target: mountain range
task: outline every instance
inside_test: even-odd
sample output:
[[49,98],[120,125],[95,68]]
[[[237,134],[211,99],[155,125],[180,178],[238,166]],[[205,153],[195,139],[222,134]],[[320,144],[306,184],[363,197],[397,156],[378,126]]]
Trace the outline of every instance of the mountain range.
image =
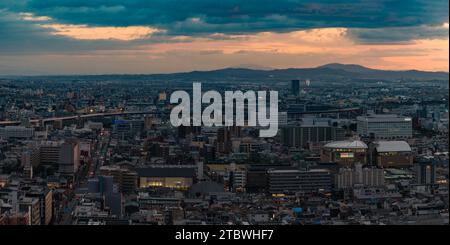
[[242,80],[252,81],[261,80],[281,80],[304,79],[313,79],[326,80],[330,79],[343,80],[353,80],[357,79],[370,80],[386,80],[390,81],[401,80],[449,80],[449,73],[445,72],[433,72],[413,70],[397,71],[373,69],[358,65],[350,64],[343,64],[333,63],[313,68],[308,68],[268,69],[231,68],[208,71],[196,71],[181,73],[147,75],[151,78],[166,80],[196,80],[200,81],[205,80],[237,81]]
[[206,71],[198,71],[164,74],[107,75],[94,75],[78,76],[74,75],[64,76],[38,76],[41,77],[51,77],[55,78],[60,77],[66,79],[84,77],[82,78],[97,80],[109,79],[118,80],[137,80],[160,81],[170,82],[171,81],[184,81],[188,82],[193,81],[226,81],[230,82],[235,81],[248,81],[252,82],[263,81],[289,81],[294,79],[307,80],[305,79],[331,81],[355,81],[359,80],[368,81],[419,81],[436,80],[449,81],[449,72],[434,72],[414,70],[407,70],[401,71],[372,69],[360,65],[332,63],[312,68],[298,68],[274,69],[260,66],[248,65],[241,67],[237,67]]

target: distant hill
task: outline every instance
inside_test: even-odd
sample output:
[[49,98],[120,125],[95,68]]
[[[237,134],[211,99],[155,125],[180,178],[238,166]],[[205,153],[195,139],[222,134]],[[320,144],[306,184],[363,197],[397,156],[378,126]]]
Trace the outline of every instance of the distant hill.
[[368,68],[363,66],[351,64],[342,64],[334,63],[312,68],[293,68],[285,69],[263,70],[240,68],[230,68],[208,71],[196,71],[184,73],[162,74],[151,75],[149,76],[158,79],[166,79],[171,80],[175,79],[194,80],[227,80],[231,81],[236,80],[265,80],[272,79],[280,80],[303,79],[321,79],[325,80],[329,79],[344,80],[365,79],[376,80],[388,80],[392,81],[397,80],[449,80],[449,74],[445,72],[430,72],[413,70],[399,71],[380,70]]
[[267,69],[261,66],[259,70],[257,66],[251,65],[243,65],[251,68],[245,68],[241,67],[235,68],[229,68],[207,71],[197,71],[167,74],[147,74],[125,75],[101,75],[79,76],[57,76],[60,77],[70,77],[75,79],[80,77],[99,80],[108,79],[144,80],[155,81],[184,81],[188,82],[193,81],[251,81],[255,82],[260,81],[288,81],[294,79],[303,79],[341,81],[357,80],[368,81],[396,81],[401,80],[405,81],[412,80],[417,81],[438,80],[449,81],[449,73],[445,72],[432,72],[413,70],[397,71],[372,69],[360,65],[332,63],[313,68]]

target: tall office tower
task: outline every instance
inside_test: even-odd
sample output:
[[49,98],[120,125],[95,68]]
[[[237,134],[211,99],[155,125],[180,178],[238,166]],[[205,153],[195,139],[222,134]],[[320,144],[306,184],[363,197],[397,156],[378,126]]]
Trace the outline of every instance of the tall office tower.
[[21,155],[21,164],[24,169],[24,177],[31,179],[33,178],[33,168],[37,167],[39,164],[39,150],[36,148],[25,148]]
[[300,93],[300,80],[292,80],[291,83],[291,93],[296,96],[298,96]]
[[129,171],[131,170],[122,169],[120,172],[119,179],[119,192],[128,194],[129,193],[133,193],[137,187],[137,181],[138,177],[136,172]]
[[217,133],[217,151],[220,153],[228,154],[231,150],[231,131],[226,127],[222,127],[224,128],[220,128]]
[[58,172],[64,175],[72,175],[77,171],[80,164],[80,151],[79,142],[75,141],[67,141],[61,145],[59,153],[58,166],[59,164]]
[[436,166],[434,163],[422,160],[419,160],[419,162],[415,164],[414,169],[415,167],[415,175],[416,183],[419,184],[428,185],[432,185],[436,183]]

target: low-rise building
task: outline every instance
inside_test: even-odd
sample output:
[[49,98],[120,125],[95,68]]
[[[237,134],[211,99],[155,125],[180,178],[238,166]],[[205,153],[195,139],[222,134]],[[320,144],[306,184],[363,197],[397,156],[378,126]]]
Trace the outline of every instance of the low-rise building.
[[364,142],[357,140],[350,141],[349,139],[345,141],[337,141],[331,142],[325,145],[322,150],[321,155],[321,162],[333,162],[337,163],[340,167],[353,167],[356,163],[367,164],[367,154],[368,146]]
[[413,162],[413,156],[411,148],[407,142],[403,141],[379,141],[375,143],[375,150],[374,152],[376,165],[382,168],[401,167],[408,167],[412,166]]
[[302,171],[294,169],[290,169],[286,170],[268,170],[269,188],[269,192],[272,194],[299,193],[306,193],[329,192],[331,189],[331,174],[328,170],[322,169],[317,169],[306,171]]

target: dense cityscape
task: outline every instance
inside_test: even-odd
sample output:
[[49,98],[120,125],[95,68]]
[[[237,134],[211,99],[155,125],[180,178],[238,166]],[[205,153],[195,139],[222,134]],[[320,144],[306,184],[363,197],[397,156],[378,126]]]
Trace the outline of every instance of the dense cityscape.
[[47,0],[0,0],[0,239],[13,243],[31,241],[87,243],[105,243],[108,238],[117,243],[148,243],[157,241],[202,244],[224,241],[281,244],[281,240],[303,243],[359,243],[367,241],[383,244],[395,237],[403,244],[445,237],[438,233],[449,226],[449,0],[443,0]]
[[[278,71],[263,77],[253,77],[250,69],[231,69],[207,73],[199,72],[161,76],[129,75],[79,76],[12,76],[0,78],[0,225],[222,225],[406,225],[413,224],[448,225],[449,194],[448,189],[449,171],[448,167],[449,91],[448,79],[430,78],[415,71],[413,76],[395,76],[387,72],[382,76],[357,77],[354,66],[331,64],[304,76],[293,76],[290,70]],[[170,103],[170,95],[177,90],[191,91],[193,80],[201,82],[205,88],[220,91],[275,90],[279,92],[278,135],[271,138],[261,138],[257,135],[260,128],[247,126],[218,127],[172,126],[169,121],[169,114],[174,105]],[[350,76],[341,74],[350,69]]]

